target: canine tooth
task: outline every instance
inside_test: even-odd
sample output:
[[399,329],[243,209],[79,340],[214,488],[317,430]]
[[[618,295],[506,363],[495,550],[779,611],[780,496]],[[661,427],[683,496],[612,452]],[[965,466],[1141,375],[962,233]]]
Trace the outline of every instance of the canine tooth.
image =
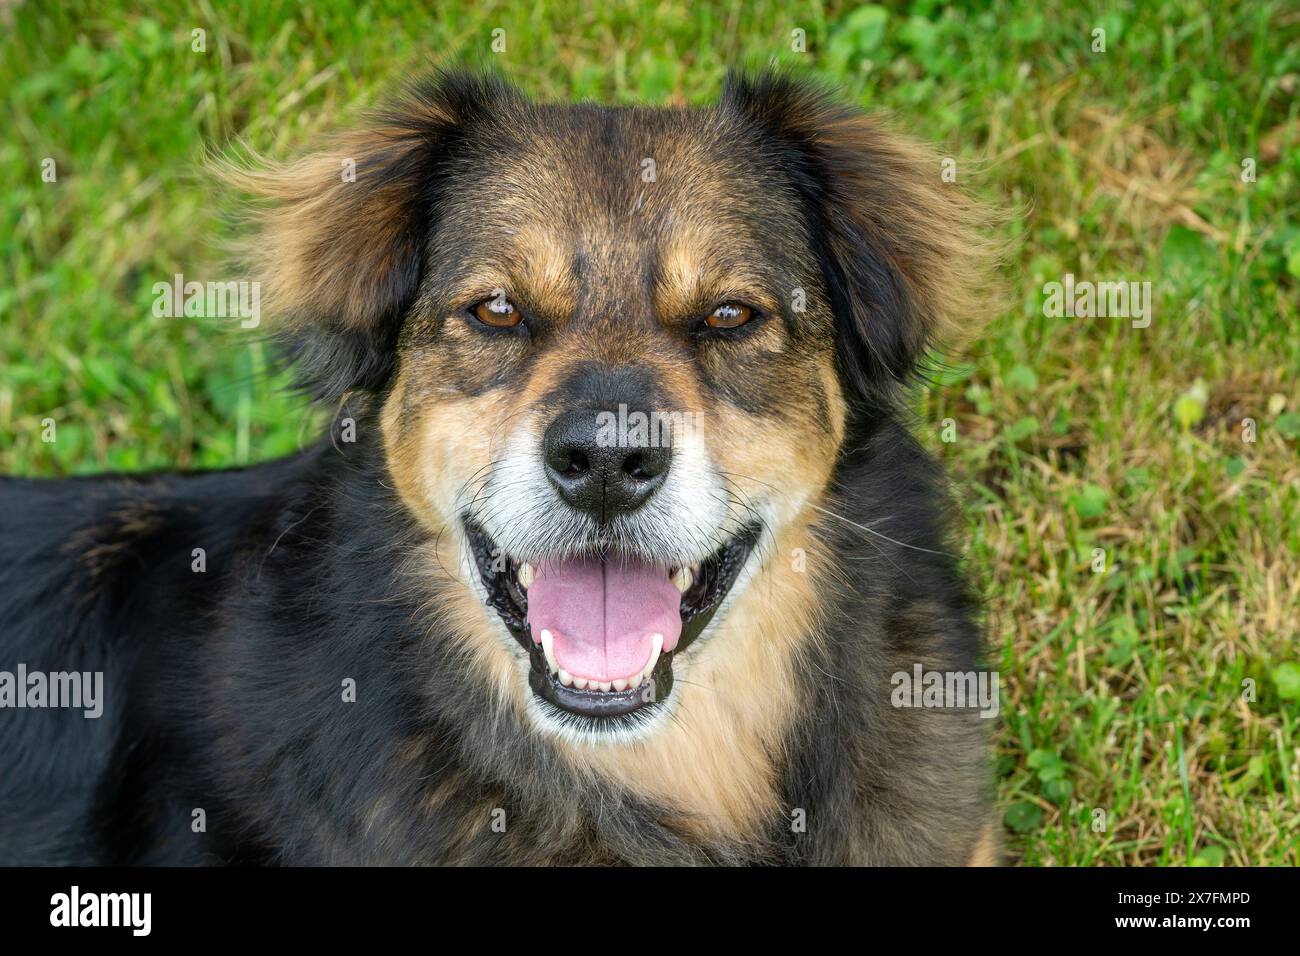
[[629,681],[621,678],[612,681],[612,687],[614,691],[624,691],[629,685]]
[[578,677],[573,677],[573,686],[578,689],[586,689],[588,685],[588,681],[586,678]]
[[571,686],[574,682],[572,676],[566,671],[562,669],[559,669],[558,674],[560,681],[563,686]]
[[556,673],[559,669],[553,651],[553,635],[549,630],[543,629],[541,632],[541,642],[550,673]]
[[536,573],[533,565],[525,562],[520,565],[517,574],[517,579],[520,585],[525,589],[530,588],[535,580]]
[[684,594],[689,590],[693,582],[694,576],[690,568],[682,567],[675,570],[672,575],[673,583],[679,591]]
[[652,675],[662,650],[664,639],[662,633],[655,633],[652,637],[652,652],[648,663],[642,673],[647,676]]

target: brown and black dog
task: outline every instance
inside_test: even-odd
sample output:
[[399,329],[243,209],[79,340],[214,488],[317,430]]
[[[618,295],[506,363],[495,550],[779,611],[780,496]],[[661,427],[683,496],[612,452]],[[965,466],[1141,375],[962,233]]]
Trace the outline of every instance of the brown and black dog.
[[55,709],[0,709],[0,863],[767,863],[958,864],[996,859],[987,726],[971,707],[898,707],[893,674],[973,672],[980,667],[979,611],[948,551],[943,473],[904,428],[904,392],[928,344],[948,326],[978,321],[987,260],[980,209],[942,178],[938,159],[810,86],[775,75],[731,78],[718,104],[702,109],[535,105],[495,78],[440,73],[355,132],[297,163],[224,170],[237,186],[260,196],[250,262],[302,386],[342,410],[328,439],[294,457],[239,471],[0,483],[0,668],[105,674],[102,717]]

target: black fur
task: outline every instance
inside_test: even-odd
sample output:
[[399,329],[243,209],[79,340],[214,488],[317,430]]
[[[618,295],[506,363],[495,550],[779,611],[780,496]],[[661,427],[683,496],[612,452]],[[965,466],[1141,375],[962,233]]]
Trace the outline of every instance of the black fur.
[[[874,539],[868,544],[846,524],[834,542],[854,577],[833,605],[824,653],[807,668],[806,711],[795,725],[782,777],[784,806],[807,811],[807,831],[796,835],[787,816],[775,818],[753,846],[711,845],[692,840],[680,816],[630,795],[582,785],[544,741],[522,725],[495,721],[454,652],[456,635],[426,603],[403,561],[418,532],[386,488],[382,463],[370,447],[325,442],[292,458],[234,472],[65,481],[0,480],[0,661],[34,670],[104,670],[107,707],[97,721],[72,710],[0,710],[0,864],[398,863],[963,863],[987,811],[982,727],[974,713],[892,709],[888,675],[925,659],[959,671],[978,666],[975,613],[950,558]],[[935,551],[943,548],[937,471],[897,424],[879,424],[839,470],[842,515]],[[86,542],[106,548],[101,564],[86,566]],[[341,704],[343,679],[357,681],[357,703]],[[424,809],[429,793],[451,784],[436,812]],[[207,572],[191,571],[193,548],[206,548]],[[123,524],[144,514],[153,525],[126,535]],[[490,829],[495,807],[510,821],[505,834]],[[206,833],[192,832],[195,808],[206,813]],[[832,695],[824,675],[841,675]]]

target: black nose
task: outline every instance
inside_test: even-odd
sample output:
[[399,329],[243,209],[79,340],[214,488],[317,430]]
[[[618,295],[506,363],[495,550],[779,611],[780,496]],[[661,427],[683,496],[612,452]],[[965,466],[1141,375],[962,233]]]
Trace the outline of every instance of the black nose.
[[543,438],[543,453],[548,476],[566,502],[603,523],[634,510],[645,502],[663,482],[671,463],[671,450],[665,447],[630,446],[619,438],[610,422],[599,418],[602,413],[587,409],[576,409],[561,415],[547,428]]

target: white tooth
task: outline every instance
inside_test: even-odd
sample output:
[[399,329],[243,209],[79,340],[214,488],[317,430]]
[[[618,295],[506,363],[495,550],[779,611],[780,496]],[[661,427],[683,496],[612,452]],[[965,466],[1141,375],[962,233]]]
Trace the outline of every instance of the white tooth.
[[553,651],[553,635],[549,630],[543,629],[541,632],[541,642],[550,673],[556,673],[559,669]]
[[578,677],[573,677],[573,686],[578,689],[586,689],[588,685],[588,681],[586,678]]
[[558,672],[559,679],[563,686],[571,686],[573,683],[573,677],[566,671],[561,668]]
[[629,681],[621,678],[619,679],[615,679],[612,683],[613,690],[620,692],[626,689],[629,685]]
[[648,677],[652,674],[659,658],[663,645],[664,639],[662,633],[657,633],[652,636],[652,652],[648,664],[643,670],[643,674]]
[[675,570],[672,575],[673,583],[679,591],[684,594],[689,590],[693,582],[694,578],[692,571],[687,568],[683,567]]
[[598,686],[601,691],[606,693],[610,691],[612,686],[612,682],[608,681],[599,681]]
[[517,579],[519,583],[525,590],[531,587],[535,579],[535,567],[529,563],[524,563],[520,565],[517,574]]

